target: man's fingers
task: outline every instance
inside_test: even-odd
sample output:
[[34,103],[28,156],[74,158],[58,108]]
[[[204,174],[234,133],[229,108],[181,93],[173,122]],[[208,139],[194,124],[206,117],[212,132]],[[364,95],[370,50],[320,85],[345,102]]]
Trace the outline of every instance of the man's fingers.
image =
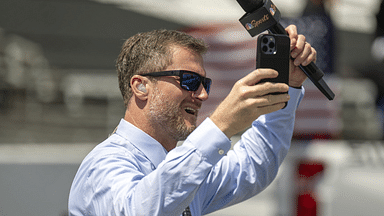
[[252,86],[248,87],[249,89],[249,97],[253,97],[253,98],[271,94],[274,93],[283,93],[288,92],[289,88],[289,86],[283,83],[278,83],[264,82],[266,83],[262,83]]
[[297,66],[298,66],[306,60],[309,55],[310,55],[312,51],[311,46],[309,43],[305,43],[304,46],[303,51],[297,55],[294,61],[294,65]]
[[259,69],[253,71],[242,79],[238,81],[242,83],[245,85],[252,86],[258,83],[263,79],[271,78],[275,78],[278,76],[278,72],[276,70],[270,69],[259,68]]
[[249,99],[251,103],[253,103],[257,104],[257,108],[262,108],[275,105],[275,104],[284,103],[289,101],[290,97],[287,93],[283,94],[279,94],[273,95],[274,94],[269,94],[254,98]]
[[279,104],[268,105],[270,106],[260,107],[258,108],[260,113],[262,113],[266,114],[274,112],[279,110],[283,108],[284,108],[285,104],[286,103],[277,103]]
[[312,62],[316,62],[317,54],[316,50],[312,47],[311,46],[311,50],[310,53],[306,59],[302,63],[303,66],[306,66]]
[[306,39],[304,35],[298,35],[297,37],[297,41],[295,46],[291,53],[292,58],[296,58],[302,53],[305,48],[307,41],[306,43]]
[[245,77],[236,83],[237,87],[242,98],[254,98],[273,93],[288,92],[289,86],[283,83],[275,83],[267,82],[259,83],[261,80],[269,78],[274,78],[278,76],[278,71],[271,69],[257,69],[249,74]]

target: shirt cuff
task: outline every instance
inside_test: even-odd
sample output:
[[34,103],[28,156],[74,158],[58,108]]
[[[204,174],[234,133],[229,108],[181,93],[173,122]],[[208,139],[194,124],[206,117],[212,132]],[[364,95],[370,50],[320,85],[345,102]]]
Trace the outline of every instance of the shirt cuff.
[[296,109],[300,103],[304,95],[305,91],[304,87],[299,88],[295,88],[291,87],[290,86],[288,94],[290,95],[290,100],[288,102],[288,106],[289,106],[294,109]]
[[207,118],[190,134],[186,140],[183,145],[193,145],[202,155],[208,162],[213,165],[217,163],[221,158],[227,154],[231,147],[231,142],[225,134],[208,118]]

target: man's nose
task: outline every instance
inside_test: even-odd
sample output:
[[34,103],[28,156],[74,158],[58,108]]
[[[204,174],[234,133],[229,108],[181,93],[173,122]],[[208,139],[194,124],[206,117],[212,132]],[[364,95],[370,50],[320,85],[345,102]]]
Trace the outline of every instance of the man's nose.
[[209,95],[208,94],[208,93],[202,84],[200,84],[199,88],[195,91],[193,92],[192,96],[202,101],[203,101],[207,100]]

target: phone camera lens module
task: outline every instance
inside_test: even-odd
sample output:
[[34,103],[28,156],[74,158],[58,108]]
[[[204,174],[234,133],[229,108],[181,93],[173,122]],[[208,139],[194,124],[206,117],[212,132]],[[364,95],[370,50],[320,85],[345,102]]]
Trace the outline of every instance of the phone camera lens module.
[[268,50],[268,46],[263,46],[262,49],[263,52],[267,52]]
[[264,37],[262,41],[264,44],[267,44],[269,41],[267,37]]

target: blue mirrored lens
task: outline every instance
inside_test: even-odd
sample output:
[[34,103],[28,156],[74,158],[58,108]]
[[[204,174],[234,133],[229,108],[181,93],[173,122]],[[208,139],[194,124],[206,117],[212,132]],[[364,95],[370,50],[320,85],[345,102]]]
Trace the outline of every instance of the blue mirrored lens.
[[182,75],[182,79],[181,86],[185,89],[189,91],[197,91],[201,83],[203,84],[203,86],[208,94],[209,94],[211,82],[211,80],[207,78],[202,77],[196,74],[188,73],[183,73]]
[[189,91],[196,91],[199,87],[201,83],[201,80],[199,76],[194,74],[183,73],[183,79],[181,84],[182,86],[183,87]]

